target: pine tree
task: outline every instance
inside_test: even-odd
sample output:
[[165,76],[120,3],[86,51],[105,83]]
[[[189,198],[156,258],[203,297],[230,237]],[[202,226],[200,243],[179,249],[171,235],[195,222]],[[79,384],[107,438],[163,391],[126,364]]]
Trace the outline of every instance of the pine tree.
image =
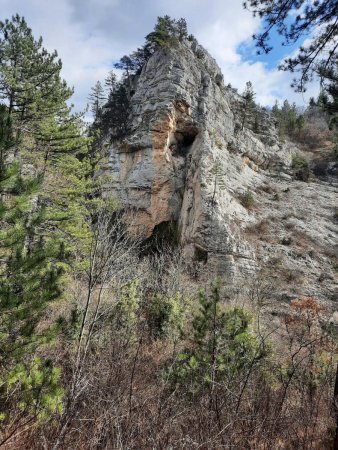
[[[1,182],[12,191],[12,199],[6,203],[0,202],[0,218],[2,225],[0,236],[1,265],[0,282],[0,341],[1,353],[0,357],[1,401],[0,413],[6,424],[15,413],[20,417],[24,414],[25,420],[32,415],[36,418],[44,418],[45,414],[59,412],[62,408],[62,390],[58,381],[59,373],[51,363],[34,357],[40,346],[50,343],[55,337],[57,330],[57,323],[41,326],[41,319],[45,316],[50,303],[61,298],[61,284],[67,260],[67,256],[62,240],[51,234],[46,238],[37,230],[45,224],[45,207],[39,203],[37,193],[41,185],[41,177],[24,178],[20,176],[19,168],[17,164],[7,171],[7,177]],[[20,421],[16,427],[20,428]]]
[[61,78],[60,73],[62,66],[61,62],[57,57],[57,52],[49,53],[42,47],[42,38],[36,41],[24,18],[17,15],[12,17],[11,21],[7,19],[0,23],[0,98],[8,103],[8,115],[15,130],[15,137],[17,144],[21,137],[23,128],[33,134],[39,127],[41,120],[55,113],[67,108],[66,102],[73,92]]
[[224,173],[219,162],[220,161],[216,161],[214,165],[212,167],[209,176],[208,174],[208,179],[213,185],[213,192],[211,202],[212,205],[215,205],[215,199],[217,191],[217,189],[223,190],[225,189],[224,174]]
[[115,90],[117,82],[117,79],[115,73],[112,71],[110,71],[107,76],[104,82],[105,90],[106,88],[106,97],[108,97],[109,99],[110,94]]
[[285,100],[282,107],[280,109],[277,101],[272,109],[272,113],[275,117],[280,137],[282,138],[287,135],[292,136],[297,128],[300,131],[304,126],[304,117],[298,113],[296,104],[294,102],[291,106],[287,99]]
[[8,113],[8,108],[5,104],[0,104],[0,181],[5,174],[6,159],[7,160],[10,150],[14,147],[15,141],[13,137],[13,133],[11,119]]
[[[72,114],[66,102],[72,92],[60,78],[61,62],[56,60],[56,53],[50,54],[42,48],[42,40],[36,41],[23,18],[16,16],[11,20],[0,24],[0,95],[5,104],[0,106],[0,160],[1,166],[0,189],[2,195],[0,203],[0,260],[0,348],[0,418],[6,426],[13,423],[13,417],[19,417],[14,430],[9,428],[9,436],[14,436],[27,421],[48,418],[51,413],[62,412],[62,390],[60,386],[60,372],[48,359],[41,357],[41,348],[46,354],[49,345],[56,337],[59,327],[57,322],[49,319],[47,313],[52,304],[62,298],[71,264],[73,272],[83,270],[83,261],[90,248],[91,228],[98,207],[101,203],[99,196],[102,185],[100,177],[94,179],[93,174],[102,157],[92,152],[91,141],[86,135],[80,114]],[[18,158],[10,165],[8,154],[14,150]],[[27,164],[34,168],[31,175],[25,175]]]
[[187,23],[185,19],[184,18],[180,18],[176,23],[176,30],[178,37],[179,41],[181,41],[188,36]]
[[296,127],[298,131],[299,132],[303,130],[305,125],[305,120],[304,115],[300,114],[302,115],[299,115],[296,119]]
[[241,130],[243,130],[246,125],[247,125],[248,121],[252,116],[255,109],[255,104],[254,100],[255,94],[253,90],[252,83],[247,81],[245,90],[243,93],[243,103],[241,109]]
[[140,74],[144,65],[145,65],[152,55],[153,51],[151,47],[151,44],[146,42],[143,46],[139,48],[131,54],[132,59],[134,60],[135,68],[135,74]]
[[294,102],[291,106],[287,100],[285,100],[281,111],[284,122],[285,131],[289,136],[292,135],[296,127],[297,115],[297,109],[295,104]]
[[174,32],[174,21],[167,15],[163,17],[158,17],[157,22],[155,26],[154,31],[150,33],[146,36],[146,41],[153,45],[155,50],[158,48],[163,47],[169,46],[173,44]]
[[256,113],[254,119],[254,124],[253,129],[254,133],[259,134],[261,131],[261,127],[260,118],[258,113]]
[[131,97],[132,87],[132,82],[131,78],[133,74],[137,71],[138,67],[138,63],[130,56],[126,55],[122,57],[118,63],[114,64],[114,67],[117,69],[123,70],[125,78],[127,82],[127,92],[129,97]]
[[[92,161],[82,150],[81,160],[72,154],[58,153],[48,161],[45,170],[31,177],[21,175],[21,168],[19,162],[7,167],[0,185],[0,189],[8,193],[0,203],[0,258],[2,262],[0,272],[0,346],[2,350],[0,355],[1,405],[0,412],[6,425],[15,414],[22,418],[23,423],[31,417],[35,419],[47,419],[51,413],[61,412],[63,392],[59,383],[60,372],[50,361],[39,357],[40,349],[45,348],[54,341],[59,330],[58,322],[46,320],[51,305],[62,298],[70,268],[74,272],[83,270],[81,258],[88,254],[91,234],[91,226],[99,200],[92,197],[93,191],[100,188],[100,181],[91,179]],[[77,267],[75,256],[80,259]],[[17,431],[22,426],[19,421]]]
[[154,52],[154,48],[150,42],[146,42],[143,46],[139,48],[135,51],[128,55],[123,56],[118,63],[115,63],[114,66],[116,69],[123,70],[125,79],[127,80],[130,91],[132,90],[131,82],[132,78],[132,75],[139,75],[141,72],[143,67],[152,55]]
[[116,86],[115,90],[111,92],[106,105],[105,106],[105,110],[103,114],[102,120],[103,124],[103,132],[106,133],[110,132],[112,138],[117,139],[123,137],[127,133],[129,124],[128,120],[130,111],[130,98],[128,94],[127,90],[123,82],[119,82]]
[[93,112],[94,120],[99,120],[102,112],[102,108],[106,98],[104,94],[104,89],[101,84],[100,81],[97,81],[94,87],[91,88],[91,92],[89,96],[91,110],[92,114]]
[[250,331],[250,317],[242,308],[225,308],[221,301],[220,284],[217,280],[213,285],[211,296],[207,297],[203,290],[199,290],[199,298],[200,310],[195,316],[192,323],[193,332],[192,347],[179,355],[177,365],[173,373],[174,381],[179,384],[183,383],[189,390],[196,391],[200,390],[204,387],[209,387],[212,391],[216,384],[224,382],[229,389],[235,376],[243,372],[250,366],[258,364],[265,355],[263,348],[259,347],[258,339]]
[[337,68],[330,70],[326,70],[325,77],[327,81],[326,87],[327,97],[321,106],[328,115],[329,117],[329,125],[330,129],[334,131],[334,148],[333,150],[336,157],[338,157],[338,63]]
[[137,67],[134,60],[133,60],[131,56],[126,55],[122,57],[119,62],[114,64],[114,66],[117,70],[118,69],[125,71],[128,77],[132,74],[133,74]]
[[146,42],[150,47],[154,52],[159,48],[174,47],[185,38],[188,36],[186,20],[182,18],[178,20],[172,19],[167,15],[162,17],[158,17],[157,22],[155,26],[154,31],[150,33],[146,36]]

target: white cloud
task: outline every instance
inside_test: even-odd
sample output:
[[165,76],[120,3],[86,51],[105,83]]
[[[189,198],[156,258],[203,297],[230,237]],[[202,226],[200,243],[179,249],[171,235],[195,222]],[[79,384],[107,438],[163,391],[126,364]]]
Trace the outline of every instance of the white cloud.
[[238,9],[238,2],[234,10],[230,10],[232,17],[237,17],[237,20],[233,20],[233,23],[225,17],[220,16],[218,20],[200,31],[197,35],[200,41],[215,58],[220,66],[224,75],[225,83],[230,83],[240,91],[244,90],[246,81],[252,81],[256,95],[256,100],[262,105],[272,105],[277,100],[281,101],[286,98],[290,101],[303,106],[307,104],[311,96],[317,96],[318,92],[318,85],[316,82],[309,84],[307,92],[303,94],[295,93],[290,86],[294,75],[287,72],[280,71],[276,68],[272,69],[267,68],[267,65],[259,61],[253,62],[244,60],[238,50],[239,46],[245,45],[254,55],[255,51],[252,39],[252,35],[256,33],[260,26],[260,21],[254,18],[246,11]]
[[[143,43],[144,37],[153,27],[157,16],[167,14],[177,18],[185,16],[190,30],[217,60],[222,69],[226,83],[230,82],[233,86],[243,90],[246,81],[252,81],[257,95],[257,99],[262,105],[271,104],[277,99],[287,98],[300,104],[304,104],[304,98],[299,94],[295,94],[289,86],[292,77],[286,73],[268,69],[263,63],[245,61],[238,50],[239,45],[250,45],[252,34],[258,30],[260,24],[259,19],[253,18],[248,11],[243,10],[241,2],[230,0],[181,0],[177,2],[169,0],[0,0],[1,19],[7,18],[17,12],[25,17],[36,36],[43,35],[44,45],[50,50],[57,49],[63,63],[63,75],[69,84],[75,86],[75,94],[73,100],[78,110],[85,106],[90,89],[98,79],[103,80],[115,61],[125,54],[130,52]],[[315,88],[314,85],[311,89],[311,94]]]

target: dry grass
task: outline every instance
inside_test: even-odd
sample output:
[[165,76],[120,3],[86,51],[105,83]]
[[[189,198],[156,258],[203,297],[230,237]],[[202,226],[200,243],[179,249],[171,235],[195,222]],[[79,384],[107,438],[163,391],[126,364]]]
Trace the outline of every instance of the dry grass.
[[[255,352],[250,363],[215,382],[207,381],[195,389],[183,381],[174,383],[169,375],[173,366],[179,363],[177,355],[186,348],[195,348],[191,330],[192,318],[198,308],[197,302],[186,301],[182,332],[177,335],[153,333],[159,323],[151,319],[151,306],[158,295],[167,298],[179,293],[186,298],[190,296],[190,289],[180,255],[165,250],[138,261],[133,251],[127,250],[128,241],[123,241],[123,245],[115,247],[112,255],[103,247],[104,261],[111,257],[110,267],[103,267],[108,273],[106,286],[99,282],[88,306],[88,324],[84,331],[84,341],[89,337],[86,351],[79,345],[79,334],[70,335],[65,326],[54,348],[43,350],[62,370],[62,383],[65,390],[64,410],[62,415],[49,417],[44,423],[33,422],[19,433],[15,433],[2,448],[6,450],[94,450],[187,449],[216,450],[224,448],[266,450],[275,449],[320,450],[329,446],[334,424],[331,407],[334,376],[334,351],[331,338],[320,324],[325,322],[325,312],[314,299],[302,299],[292,304],[288,313],[277,324],[266,319],[265,312],[278,288],[276,281],[258,277],[246,283],[247,291],[241,285],[241,295],[226,289],[222,291],[222,300],[233,307],[247,305],[253,318],[251,334],[257,336],[260,354],[264,348],[264,356],[257,363]],[[119,301],[119,290],[135,277],[139,278],[138,307],[134,315],[131,302],[126,303],[130,309],[128,323],[119,318],[113,304]],[[80,310],[85,310],[88,287],[85,280],[77,279],[72,283],[72,299]],[[295,271],[283,271],[282,261],[275,261],[287,283],[302,284],[301,274]],[[262,220],[251,233],[269,231],[269,224]],[[59,312],[66,318],[70,315],[71,303],[64,302]],[[3,427],[2,436],[9,436],[12,431]],[[117,262],[116,255],[123,259],[123,271]],[[94,313],[100,299],[99,314]],[[177,323],[176,319],[170,325],[174,330]],[[167,311],[155,317],[160,320]],[[77,351],[80,347],[80,366]],[[105,295],[99,296],[103,286]],[[98,262],[101,273],[103,266]]]
[[[333,426],[330,405],[332,397],[333,369],[330,359],[326,359],[328,368],[320,382],[313,385],[307,377],[314,372],[314,355],[329,358],[331,345],[321,333],[319,318],[325,311],[314,299],[303,298],[293,303],[289,312],[277,328],[267,321],[268,325],[263,327],[255,320],[256,325],[269,346],[273,342],[275,350],[263,365],[237,374],[230,384],[222,383],[214,386],[212,390],[206,387],[193,394],[179,386],[173,387],[166,375],[178,351],[190,343],[189,335],[175,346],[166,339],[153,339],[144,321],[144,312],[140,311],[135,340],[129,342],[107,322],[102,323],[99,331],[92,343],[86,364],[80,392],[68,416],[66,430],[58,446],[54,447],[61,433],[65,417],[53,418],[42,426],[36,425],[14,439],[5,449],[10,450],[70,449],[74,450],[147,449],[208,449],[235,448],[239,450],[256,449],[290,449],[319,450],[329,447]],[[272,291],[262,280],[252,286],[249,297],[257,320]],[[61,340],[58,347],[59,361],[63,369],[63,381],[67,390],[72,372],[73,357],[71,347]]]

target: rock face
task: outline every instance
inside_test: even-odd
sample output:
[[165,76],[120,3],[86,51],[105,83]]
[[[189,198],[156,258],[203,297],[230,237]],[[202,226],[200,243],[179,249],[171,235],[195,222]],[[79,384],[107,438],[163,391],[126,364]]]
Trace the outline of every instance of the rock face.
[[[124,208],[131,233],[138,232],[148,238],[159,228],[171,224],[177,227],[179,242],[186,259],[201,272],[221,276],[232,282],[253,275],[263,267],[271,266],[273,261],[283,269],[306,271],[313,273],[301,293],[334,299],[336,286],[330,257],[325,258],[322,251],[316,248],[336,245],[338,227],[332,220],[337,188],[291,180],[291,153],[297,150],[291,144],[279,142],[272,119],[266,111],[257,108],[255,119],[259,124],[258,134],[251,131],[251,122],[241,129],[241,97],[224,84],[221,72],[213,58],[198,43],[187,41],[177,48],[157,51],[146,64],[137,80],[135,93],[132,98],[131,130],[127,137],[111,145],[109,169],[114,179],[112,191]],[[287,240],[295,229],[300,234],[309,232],[307,255],[298,258],[294,245]],[[322,204],[321,221],[312,220],[318,203]],[[325,286],[318,279],[322,271],[332,278]],[[308,211],[309,204],[304,205],[304,190],[307,202],[313,197],[313,209]],[[283,219],[289,228],[284,230]]]

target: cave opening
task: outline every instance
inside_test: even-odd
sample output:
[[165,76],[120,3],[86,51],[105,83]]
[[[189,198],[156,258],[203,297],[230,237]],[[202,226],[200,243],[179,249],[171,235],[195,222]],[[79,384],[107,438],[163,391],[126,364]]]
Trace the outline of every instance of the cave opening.
[[188,147],[192,145],[196,137],[196,134],[190,133],[188,134],[183,134],[182,141],[181,140],[181,145],[184,147]]
[[144,256],[151,254],[155,254],[161,252],[167,248],[177,248],[179,244],[179,235],[178,224],[177,220],[170,220],[168,221],[164,221],[156,225],[153,230],[152,234],[149,238],[145,239],[141,247],[141,254]]
[[189,151],[195,140],[198,133],[197,129],[193,127],[180,131],[176,131],[174,135],[176,143],[171,147],[173,156],[177,156],[186,157]]
[[195,261],[200,262],[206,264],[208,260],[208,252],[200,247],[195,246],[195,250],[194,257]]

